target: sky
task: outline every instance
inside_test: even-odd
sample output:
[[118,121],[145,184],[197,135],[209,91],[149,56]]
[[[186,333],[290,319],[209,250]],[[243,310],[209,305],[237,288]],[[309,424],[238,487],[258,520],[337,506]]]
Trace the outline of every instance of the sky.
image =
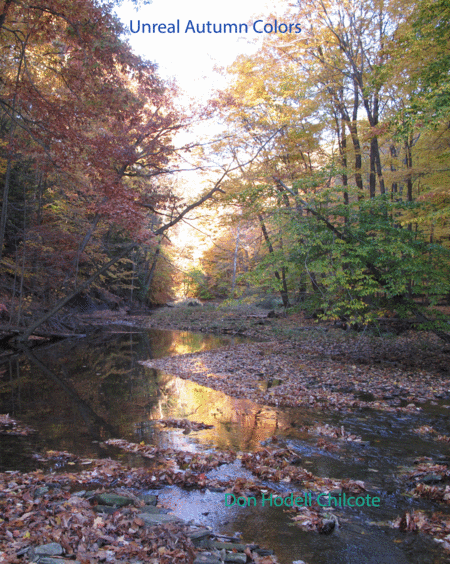
[[[269,15],[287,4],[285,0],[157,0],[136,10],[132,4],[125,1],[123,5],[115,11],[129,30],[131,20],[134,31],[140,32],[127,34],[127,39],[135,52],[144,58],[158,64],[158,74],[165,79],[175,78],[179,88],[184,94],[179,102],[185,103],[186,99],[194,98],[199,102],[206,102],[215,89],[226,87],[226,78],[213,70],[215,66],[226,67],[232,64],[239,54],[251,54],[259,47],[255,40],[260,40],[265,36],[255,32],[250,24],[247,33],[225,33],[222,26],[222,33],[201,33],[185,32],[190,20],[196,30],[197,23],[202,28],[208,21],[219,29],[219,24],[232,23],[239,25],[263,19],[257,28],[272,20]],[[211,243],[208,238],[202,246],[195,230],[190,224],[182,222],[171,235],[172,242],[179,247],[179,263],[187,269],[193,260],[197,260]],[[192,196],[210,189],[221,174],[213,164],[211,172],[206,178],[195,171],[179,175],[177,182]],[[176,138],[178,146],[192,141],[192,136],[203,140],[221,131],[222,125],[209,122],[206,126],[201,124],[191,130],[179,133]],[[167,32],[170,24],[176,25],[179,19],[179,33],[158,32],[158,27],[153,33],[153,24],[165,24]],[[192,257],[184,264],[184,244],[197,241]],[[142,25],[151,24],[151,32],[142,33]],[[195,215],[188,219],[195,224],[198,214],[196,209]]]
[[[129,30],[131,21],[134,32],[139,29],[139,33],[130,33],[127,38],[136,53],[158,64],[160,75],[164,78],[176,78],[179,86],[189,96],[204,98],[216,87],[224,86],[224,79],[212,69],[217,65],[226,67],[232,63],[240,53],[251,53],[257,48],[248,41],[262,38],[265,33],[256,33],[250,24],[247,33],[235,33],[224,32],[224,26],[221,33],[214,33],[212,24],[216,24],[216,30],[220,29],[219,24],[232,23],[243,24],[263,18],[263,22],[257,25],[256,29],[261,30],[266,23],[272,21],[268,16],[280,2],[272,0],[226,0],[221,2],[208,0],[153,0],[150,5],[142,6],[136,10],[131,3],[125,3],[115,11]],[[209,20],[211,32],[197,33],[197,24],[202,28]],[[179,20],[179,33],[168,33],[170,23],[176,25]],[[166,34],[156,28],[153,34],[153,24],[165,24]],[[152,30],[149,34],[147,26],[142,33],[143,23],[152,24]],[[190,20],[196,33],[191,28],[186,32]]]

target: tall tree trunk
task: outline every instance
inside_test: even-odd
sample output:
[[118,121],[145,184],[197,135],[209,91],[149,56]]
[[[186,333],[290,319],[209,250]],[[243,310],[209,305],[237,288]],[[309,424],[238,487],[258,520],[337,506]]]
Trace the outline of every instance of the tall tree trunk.
[[158,260],[160,253],[162,241],[163,236],[161,235],[158,242],[153,258],[151,266],[147,275],[144,281],[144,290],[146,298],[150,289],[156,270]]
[[[16,88],[11,105],[11,128],[9,132],[8,153],[7,166],[2,196],[2,209],[0,219],[0,262],[3,255],[4,240],[5,238],[8,209],[8,202],[10,185],[13,150],[13,144],[15,129],[17,89],[24,60],[28,37],[28,35],[22,42],[21,56],[19,60],[15,82],[16,82]],[[0,29],[4,22],[7,12],[11,3],[7,0],[4,6],[3,14],[0,17]]]
[[23,226],[23,233],[22,256],[22,262],[20,279],[19,300],[18,310],[17,317],[17,324],[19,327],[21,316],[22,311],[23,295],[23,290],[25,271],[25,260],[27,239],[26,224],[26,213],[27,209],[26,204],[26,197],[25,182],[23,185],[23,199],[24,203]]
[[231,297],[234,298],[235,288],[236,279],[237,265],[237,259],[239,247],[240,237],[240,224],[238,224],[236,239],[235,249],[233,255],[233,265],[232,278],[231,293]]
[[371,199],[375,198],[376,192],[376,180],[375,159],[376,161],[375,154],[376,149],[375,146],[375,138],[372,138],[370,145],[370,161],[369,184],[369,195]]
[[[345,126],[342,122],[341,133],[342,131],[341,148],[341,159],[343,170],[342,176],[344,204],[347,205],[349,204],[348,186],[348,178],[347,169],[348,165],[347,156],[347,141],[346,137]],[[345,221],[348,221],[348,218],[346,216]]]
[[[372,135],[370,147],[370,164],[371,168],[370,172],[372,180],[372,173],[377,175],[381,194],[385,194],[385,185],[382,171],[380,153],[378,141],[378,136],[376,131],[372,131]],[[372,129],[375,129],[379,122],[379,102],[378,91],[372,95],[372,103],[368,96],[364,94],[364,88],[362,82],[360,86],[362,93],[363,103],[369,123]],[[375,197],[375,189],[371,181],[370,188],[369,190],[371,197]]]
[[[362,192],[364,187],[363,185],[362,172],[362,154],[357,125],[357,119],[359,104],[359,96],[357,83],[354,81],[354,96],[352,117],[351,118],[344,104],[343,95],[342,96],[342,100],[339,101],[339,107],[342,119],[346,124],[350,134],[353,146],[355,165],[355,182],[358,189]],[[345,138],[345,131],[343,136]]]
[[[283,267],[282,271],[282,275],[275,269],[274,273],[275,277],[278,281],[282,283],[282,286],[280,290],[280,294],[283,302],[284,307],[287,308],[290,306],[285,275],[285,271]],[[258,218],[260,222],[262,232],[269,251],[273,255],[274,251],[262,214],[258,214]]]
[[[405,141],[406,166],[407,170],[406,178],[407,196],[407,201],[412,203],[413,197],[413,191],[412,170],[411,172],[412,166],[412,139],[410,134]],[[412,223],[408,223],[408,230],[412,232]]]
[[[390,151],[391,159],[390,168],[391,172],[396,172],[396,168],[394,164],[393,159],[396,159],[398,155],[397,156],[397,151],[395,145],[391,143],[390,147]],[[397,195],[398,189],[398,183],[394,180],[391,185],[391,201],[395,201]]]
[[6,226],[8,210],[8,204],[10,183],[11,171],[11,157],[8,157],[7,165],[3,190],[2,199],[2,204],[0,220],[0,262],[3,255],[3,250],[5,238],[6,230]]

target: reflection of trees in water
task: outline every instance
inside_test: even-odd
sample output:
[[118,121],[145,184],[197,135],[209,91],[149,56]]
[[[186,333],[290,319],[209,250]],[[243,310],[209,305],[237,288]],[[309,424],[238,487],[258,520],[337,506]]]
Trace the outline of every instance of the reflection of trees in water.
[[67,402],[71,404],[78,412],[83,420],[89,433],[94,440],[103,440],[117,435],[117,430],[111,424],[107,422],[94,411],[87,401],[82,399],[65,378],[57,375],[43,364],[27,347],[23,347],[23,351],[31,364],[39,368],[41,372],[64,391],[66,395]]
[[255,448],[263,440],[271,436],[280,428],[286,428],[290,426],[289,417],[273,408],[260,406],[248,400],[241,400],[227,396],[221,392],[201,386],[191,381],[175,377],[165,384],[164,390],[150,416],[152,419],[175,418],[185,418],[215,426],[213,430],[203,430],[195,436],[195,440],[201,443],[213,444],[220,448],[245,450]]
[[[14,416],[40,431],[39,440],[43,440],[47,448],[71,450],[78,453],[92,453],[92,440],[99,441],[113,435],[137,441],[135,423],[172,416],[210,422],[218,429],[216,436],[210,435],[214,444],[218,439],[227,448],[238,442],[236,426],[244,425],[246,429],[261,427],[254,414],[238,415],[242,410],[236,407],[235,400],[191,382],[186,382],[141,365],[139,361],[171,354],[209,349],[228,342],[217,337],[192,334],[186,332],[147,331],[140,333],[96,333],[83,340],[68,340],[34,351],[15,360],[11,359],[0,376],[0,410]],[[244,436],[250,440],[252,435],[246,430]],[[188,384],[191,391],[186,393]]]
[[[155,345],[150,336],[144,333],[120,335],[97,335],[82,341],[65,341],[9,362],[0,377],[0,398],[1,410],[27,422],[36,428],[40,429],[45,441],[60,441],[58,448],[74,448],[82,442],[89,444],[93,440],[100,440],[125,433],[132,433],[134,421],[145,417],[157,399],[159,387],[159,377],[155,371],[142,366],[137,362],[151,356]],[[165,338],[164,347],[171,343],[170,336],[161,333]]]

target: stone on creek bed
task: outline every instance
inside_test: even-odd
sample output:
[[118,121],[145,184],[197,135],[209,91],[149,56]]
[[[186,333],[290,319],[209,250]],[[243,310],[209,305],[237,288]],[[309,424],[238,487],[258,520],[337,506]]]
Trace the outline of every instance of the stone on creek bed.
[[99,505],[108,506],[122,507],[130,505],[134,505],[135,501],[134,499],[119,495],[115,494],[103,493],[95,496],[95,498]]
[[424,484],[429,485],[435,484],[440,482],[443,481],[443,477],[441,475],[435,474],[427,474],[418,481]]
[[155,506],[157,503],[157,496],[152,494],[141,494],[138,496],[146,505]]
[[142,513],[153,514],[166,514],[170,512],[168,510],[151,505],[147,505],[139,508]]
[[201,553],[203,554],[198,554],[195,559],[193,564],[221,564],[223,561],[218,558],[217,556],[207,553]]
[[60,558],[44,557],[40,557],[38,561],[37,560],[38,564],[65,564],[63,563],[72,564],[81,564],[80,561],[74,560],[69,560]]
[[210,547],[215,549],[218,550],[234,550],[240,552],[244,552],[247,547],[247,545],[243,544],[226,542],[214,541],[210,542]]
[[230,563],[245,564],[247,561],[247,555],[243,553],[226,553],[224,557],[224,561],[225,563],[229,562]]
[[209,540],[213,533],[208,529],[198,529],[200,530],[195,530],[188,533],[188,535],[195,547],[200,547],[207,548],[209,545]]
[[93,510],[98,513],[103,513],[111,515],[116,512],[119,508],[112,506],[102,505],[98,505],[93,507]]
[[202,553],[197,555],[195,561],[194,559],[194,564],[222,564],[223,562],[227,563],[245,564],[247,561],[247,555],[242,553],[231,553],[221,554],[220,557],[214,554],[210,553]]
[[48,543],[48,544],[39,546],[34,548],[31,548],[28,553],[28,557],[34,562],[41,564],[62,564],[66,562],[72,564],[80,564],[80,562],[76,560],[69,560],[58,558],[63,555],[64,551],[63,547],[57,543]]
[[39,546],[34,549],[35,556],[59,556],[63,555],[64,551],[63,547],[57,543],[50,543],[43,545]]
[[175,523],[177,522],[180,523],[184,521],[173,515],[164,514],[156,513],[141,513],[136,515],[143,520],[147,526],[155,526],[166,523]]

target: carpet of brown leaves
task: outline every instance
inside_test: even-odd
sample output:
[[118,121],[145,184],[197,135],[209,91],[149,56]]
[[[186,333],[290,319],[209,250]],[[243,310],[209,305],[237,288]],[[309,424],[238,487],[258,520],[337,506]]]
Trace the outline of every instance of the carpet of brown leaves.
[[0,559],[6,564],[30,561],[26,552],[26,548],[56,542],[62,546],[68,558],[76,557],[81,563],[101,562],[146,562],[154,564],[188,563],[193,562],[195,551],[183,525],[169,524],[148,529],[137,516],[139,508],[131,507],[109,516],[96,514],[90,501],[77,496],[70,492],[86,487],[94,487],[100,492],[115,481],[135,483],[139,476],[130,476],[126,468],[110,460],[88,461],[94,466],[90,470],[77,473],[62,473],[50,476],[38,471],[26,474],[15,472],[0,474]]
[[[301,347],[290,341],[272,341],[262,343],[240,344],[216,350],[147,361],[143,364],[224,392],[230,396],[250,399],[260,404],[289,407],[302,406],[325,409],[341,409],[370,407],[391,412],[415,412],[421,409],[419,403],[447,396],[450,385],[450,376],[441,376],[437,379],[435,373],[423,370],[419,372],[406,371],[399,368],[358,365],[330,358],[325,346],[320,343],[305,344]],[[282,381],[276,386],[270,385],[273,380]]]
[[[207,479],[204,472],[235,459],[235,454],[218,452],[202,455],[138,445],[118,440],[108,442],[119,448],[157,459],[158,464],[153,468],[131,469],[116,461],[84,459],[66,452],[48,451],[42,460],[55,460],[87,465],[89,469],[71,473],[44,474],[43,470],[29,473],[11,472],[0,474],[0,562],[7,564],[30,562],[30,548],[54,542],[59,543],[63,548],[66,559],[76,558],[81,564],[126,562],[144,564],[192,564],[198,551],[192,543],[189,535],[190,527],[183,523],[170,523],[148,527],[138,515],[144,503],[134,493],[145,488],[158,488],[175,483],[183,487],[217,487],[224,491],[227,485]],[[99,514],[94,511],[96,496],[106,491],[134,499],[134,505],[115,510],[112,514]],[[247,484],[245,480],[235,480],[230,489],[239,495],[245,491],[254,494],[261,490],[257,484]],[[249,561],[261,564],[277,564],[275,556],[260,556],[249,548],[246,552]]]

